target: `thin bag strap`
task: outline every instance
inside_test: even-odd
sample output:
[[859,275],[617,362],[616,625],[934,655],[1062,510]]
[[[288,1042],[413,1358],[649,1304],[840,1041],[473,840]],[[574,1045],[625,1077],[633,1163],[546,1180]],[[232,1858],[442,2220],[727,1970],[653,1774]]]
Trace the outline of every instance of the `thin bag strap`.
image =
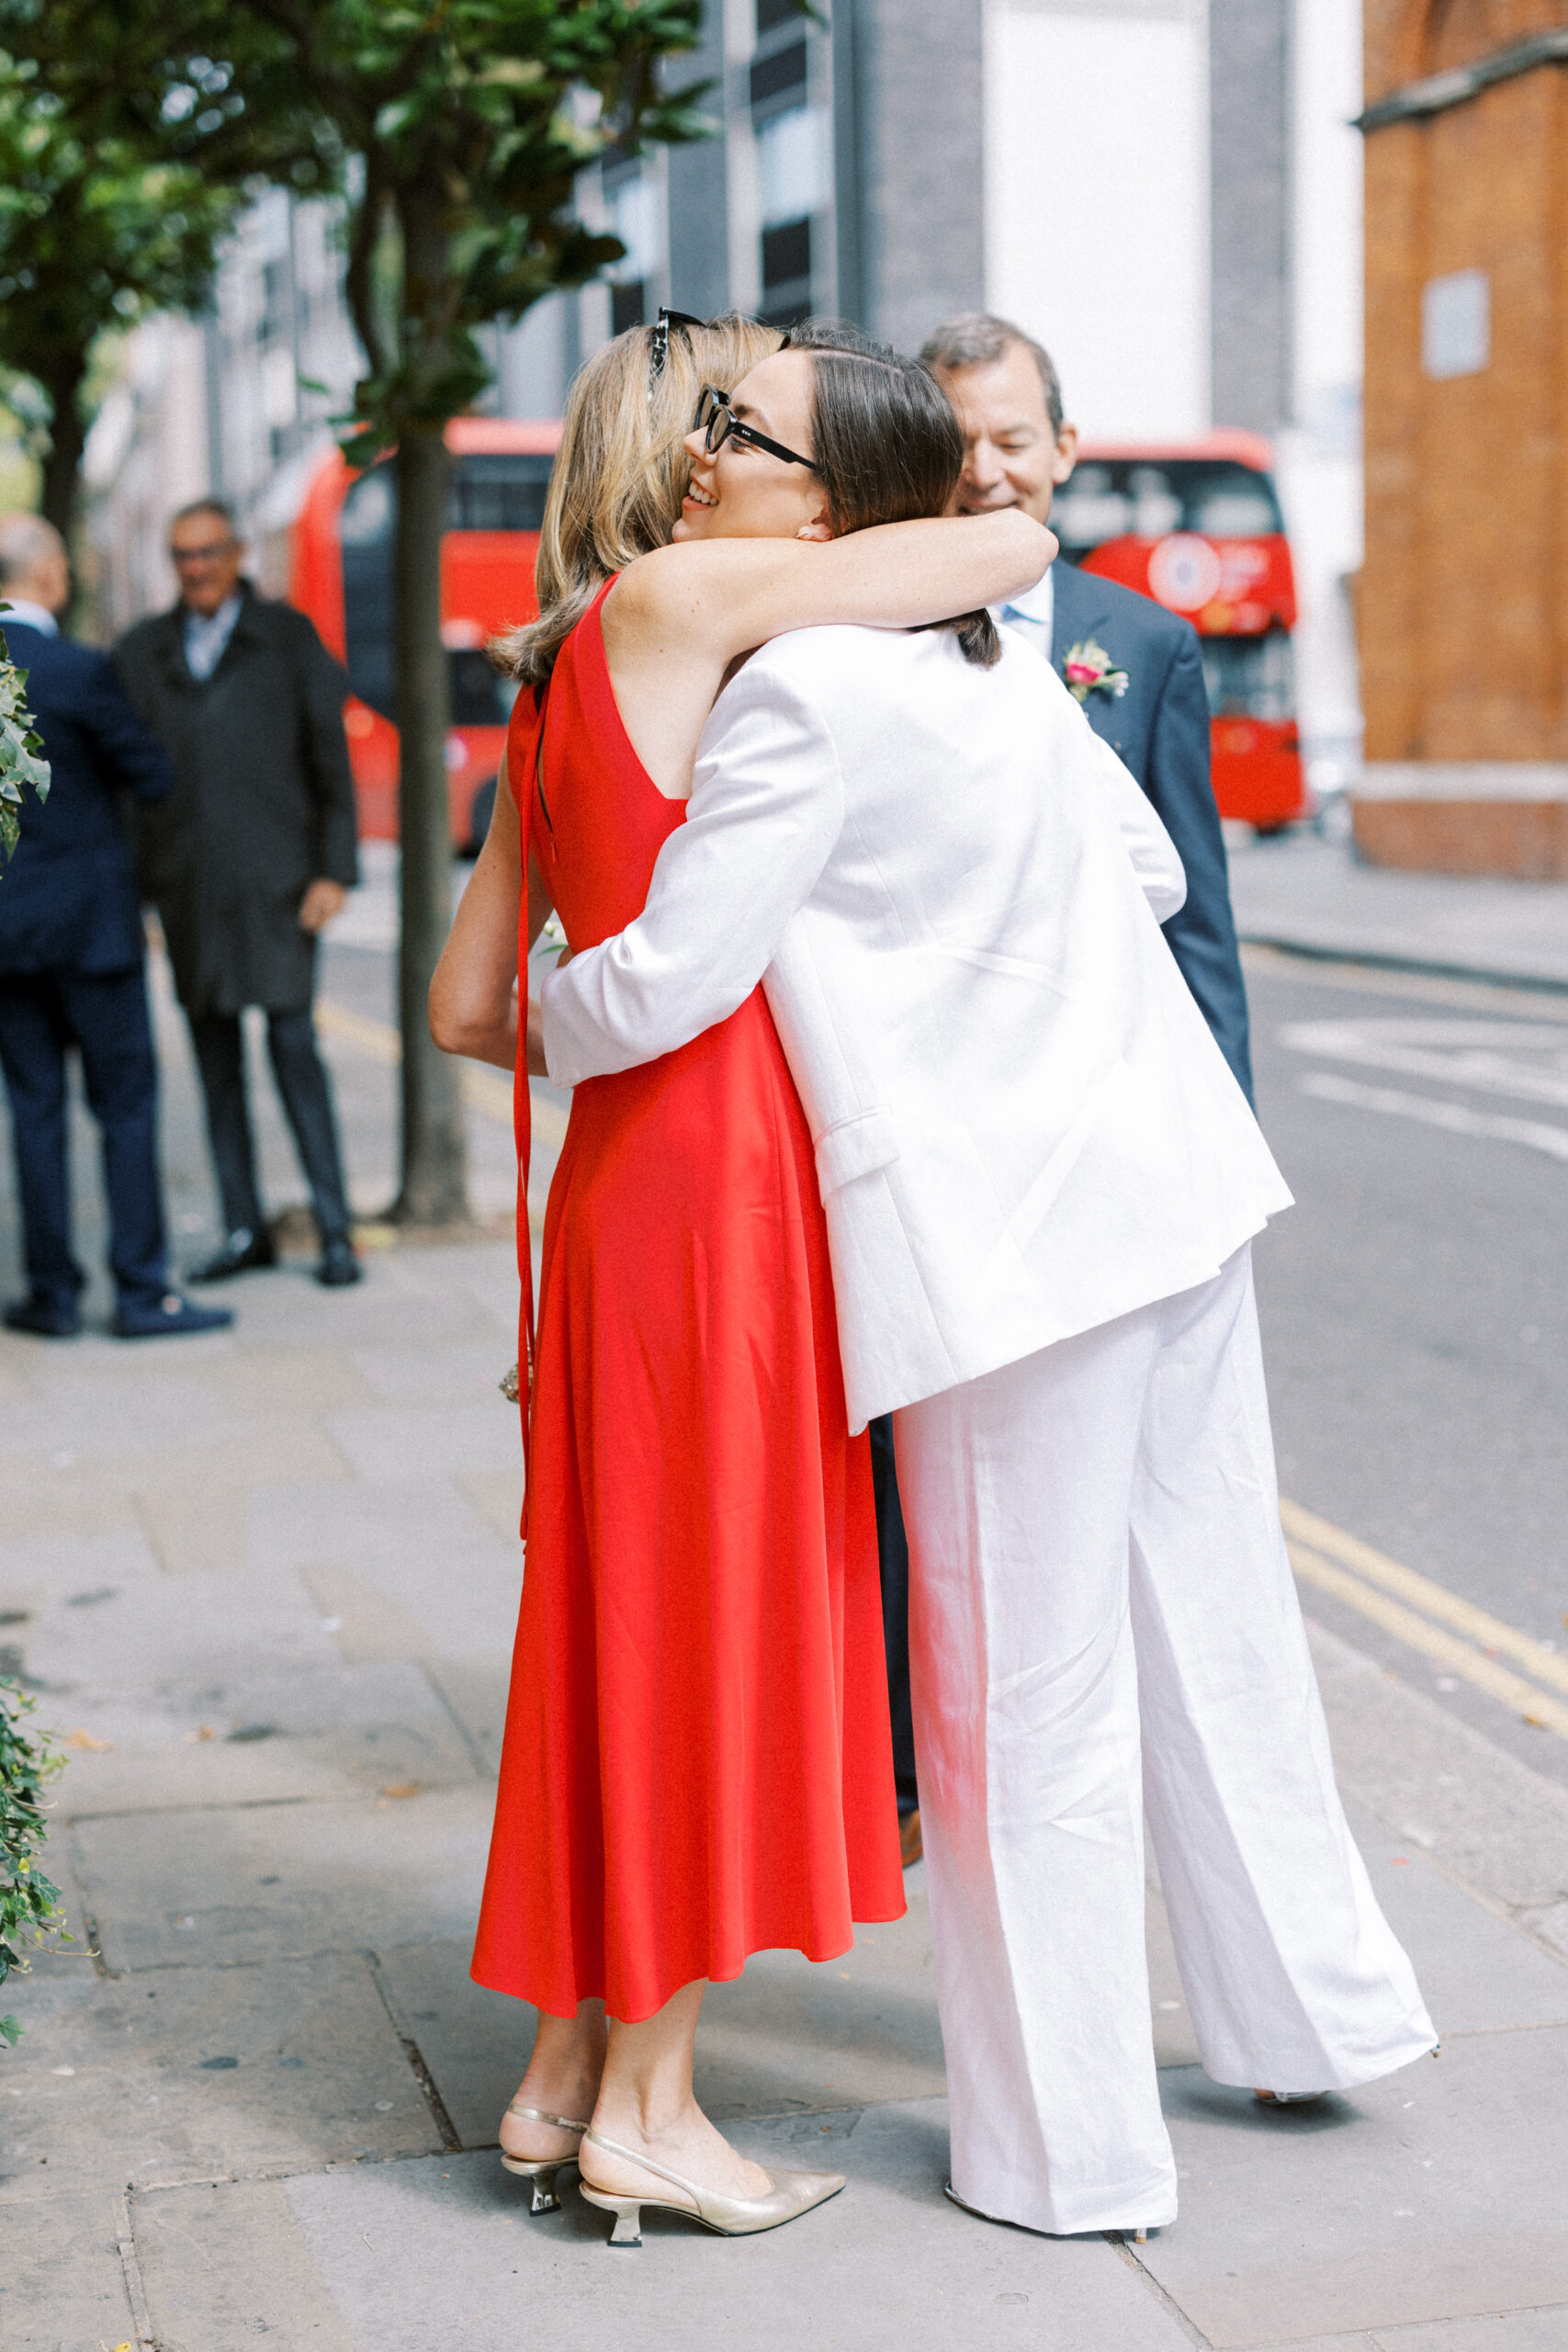
[[[531,1099],[526,1061],[528,937],[528,861],[533,848],[535,798],[544,805],[540,779],[548,695],[548,684],[533,689],[530,711],[520,695],[514,707],[508,741],[508,785],[518,803],[523,854],[518,939],[519,1009],[518,1043],[513,1079],[513,1124],[517,1165],[516,1249],[520,1282],[519,1393],[522,1440],[526,1482],[536,1345],[536,1320],[528,1195],[531,1153]],[[531,775],[534,785],[524,808],[522,777]],[[522,752],[514,786],[512,751]],[[527,1498],[525,1485],[523,1524],[526,1532]]]

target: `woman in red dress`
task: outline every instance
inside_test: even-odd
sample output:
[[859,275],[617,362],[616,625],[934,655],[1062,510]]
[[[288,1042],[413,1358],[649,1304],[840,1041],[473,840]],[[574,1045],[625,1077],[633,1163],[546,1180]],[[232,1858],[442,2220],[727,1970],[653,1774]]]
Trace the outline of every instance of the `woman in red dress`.
[[[850,1948],[853,1921],[897,1918],[903,1908],[867,1439],[848,1436],[826,1234],[808,1131],[761,989],[728,1021],[654,1064],[579,1087],[547,1212],[527,1440],[526,1569],[474,1977],[538,2007],[533,2059],[502,2128],[502,2162],[533,2180],[537,2211],[588,2139],[582,2187],[634,2233],[639,2203],[662,2204],[731,2233],[777,2225],[843,2187],[839,2176],[769,2173],[739,2157],[692,2097],[692,2050],[705,1981],[737,1977],[750,1951],[784,1946],[825,1961]],[[771,537],[809,458],[752,434],[723,519],[702,513],[680,447],[705,386],[737,382],[779,337],[734,321],[624,334],[591,360],[573,387],[540,545],[540,619],[512,640],[520,693],[495,817],[432,992],[432,1026],[444,1046],[510,1066],[520,1052],[513,990],[525,863],[525,950],[554,904],[573,949],[609,938],[640,912],[660,844],[682,820],[698,736],[729,664],[783,628],[839,621],[911,626],[1002,598],[1038,574],[1044,539],[1023,516],[900,524],[833,541],[829,526]]]

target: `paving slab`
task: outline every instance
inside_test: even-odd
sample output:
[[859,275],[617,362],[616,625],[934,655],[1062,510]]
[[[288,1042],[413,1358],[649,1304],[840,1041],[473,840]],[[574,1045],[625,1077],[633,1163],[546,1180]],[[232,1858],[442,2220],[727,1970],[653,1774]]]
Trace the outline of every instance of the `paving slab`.
[[161,1815],[116,1816],[73,1825],[67,1838],[109,1970],[271,1961],[333,1951],[365,1951],[421,1937],[453,1938],[470,1933],[478,1910],[492,1811],[491,1791],[477,1783],[461,1788],[338,1804],[262,1804]]
[[306,1678],[338,1666],[338,1655],[306,1589],[295,1574],[243,1586],[228,1572],[207,1572],[175,1579],[158,1567],[130,1566],[88,1583],[56,1577],[51,1589],[37,1575],[31,1581],[29,1623],[18,1635],[31,1674],[54,1690],[148,1697],[172,1686],[224,1684],[254,1676],[260,1659]]
[[[646,2215],[645,2245],[634,2257],[607,2250],[607,2221],[570,2191],[559,2214],[533,2221],[492,2155],[463,2155],[290,2181],[285,2193],[310,2256],[355,2345],[372,2352],[424,2352],[440,2341],[495,2352],[525,2341],[560,2352],[598,2352],[607,2343],[700,2352],[798,2352],[801,2345],[852,2346],[852,2352],[1188,2352],[1191,2339],[1116,2249],[1101,2239],[1051,2241],[976,2222],[942,2198],[947,2128],[941,2100],[746,2126],[736,2138],[759,2161],[845,2170],[851,2184],[846,2195],[782,2232],[722,2242],[682,2222]],[[170,2352],[201,2342],[203,2352],[224,2352],[222,2338],[181,2337],[165,2320],[162,2281],[148,2269],[149,2300]]]
[[1379,2330],[1375,2339],[1376,2352],[1562,2352],[1568,2340],[1568,2304],[1547,2308]]
[[24,2040],[6,2058],[6,2097],[0,2102],[0,2201],[8,2207],[70,2191],[268,2172],[423,2153],[441,2146],[441,2135],[376,1984],[373,1964],[362,1955],[330,1955],[314,1961],[262,1967],[168,1969],[107,1981],[84,1971],[67,1980],[29,1980]]
[[1427,2007],[1441,2036],[1568,2022],[1568,1965],[1549,1956],[1440,1874],[1424,1847],[1350,1807],[1350,1823],[1384,1914],[1407,1951],[1420,1954],[1419,1978]]
[[[358,1408],[327,1415],[326,1424],[336,1445],[360,1478],[394,1478],[412,1462],[437,1473],[507,1472],[514,1467],[519,1444],[517,1419],[497,1395],[495,1414],[476,1411],[470,1403],[452,1406],[425,1404]],[[499,1381],[513,1359],[502,1347],[494,1351],[494,1380]]]
[[1562,1902],[1568,1888],[1568,1788],[1529,1767],[1325,1628],[1308,1620],[1309,1641],[1330,1725],[1337,1777],[1345,1797],[1428,1855],[1437,1868],[1529,1923],[1532,1916]]
[[1426,875],[1362,865],[1348,842],[1325,840],[1305,828],[1293,828],[1285,835],[1260,841],[1234,828],[1229,837],[1230,882],[1238,933],[1245,940],[1288,943],[1324,954],[1371,955],[1530,980],[1568,983],[1568,884],[1465,876]]
[[1246,2093],[1223,2089],[1193,2069],[1160,2078],[1180,2176],[1181,2219],[1138,2253],[1183,2312],[1214,2347],[1295,2346],[1321,2336],[1533,2309],[1568,2301],[1568,2227],[1563,2226],[1562,2183],[1568,2177],[1568,2030],[1560,2028],[1459,2035],[1437,2061],[1422,2060],[1381,2082],[1312,2108],[1265,2110]]
[[270,2339],[290,2352],[380,2352],[375,2338],[360,2340],[346,2324],[316,2264],[282,2182],[245,2181],[134,2194],[130,2202],[138,2264],[161,2352],[253,2352],[258,2339]]
[[[77,1755],[58,1800],[58,1820],[76,1826],[115,1816],[173,1815],[223,1808],[264,1806],[383,1796],[389,1788],[423,1791],[459,1785],[475,1778],[474,1750],[450,1714],[436,1704],[426,1685],[426,1700],[407,1720],[391,1717],[302,1736],[276,1737],[266,1717],[236,1707],[233,1728],[203,1739],[195,1733],[112,1745],[106,1753]],[[111,1731],[120,1727],[120,1718],[109,1708],[88,1708],[94,1722]],[[164,1834],[175,1840],[184,1833],[170,1820]],[[220,1705],[204,1711],[223,1720]]]
[[108,2351],[134,2335],[133,2315],[119,2251],[121,2200],[102,2189],[89,2194],[52,2197],[6,2210],[4,2258],[0,2262],[0,2340],[9,2352],[85,2352],[101,2344]]

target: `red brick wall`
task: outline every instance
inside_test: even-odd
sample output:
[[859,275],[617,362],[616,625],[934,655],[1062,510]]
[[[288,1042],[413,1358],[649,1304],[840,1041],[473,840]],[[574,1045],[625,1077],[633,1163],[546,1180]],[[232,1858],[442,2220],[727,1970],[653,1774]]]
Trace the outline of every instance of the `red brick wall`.
[[[1359,607],[1369,760],[1568,760],[1568,68],[1546,65],[1425,121],[1375,130],[1366,137],[1366,556]],[[1568,24],[1568,0],[1367,0],[1364,17],[1368,102],[1416,75],[1471,61],[1545,27]],[[1491,362],[1480,374],[1433,383],[1420,370],[1421,288],[1428,278],[1474,267],[1488,273],[1491,300]]]

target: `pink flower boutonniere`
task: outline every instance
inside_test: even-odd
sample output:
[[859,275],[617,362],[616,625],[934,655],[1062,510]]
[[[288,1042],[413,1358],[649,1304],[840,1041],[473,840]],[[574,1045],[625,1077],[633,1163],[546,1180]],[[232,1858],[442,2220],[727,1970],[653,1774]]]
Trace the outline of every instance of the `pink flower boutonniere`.
[[1082,705],[1091,692],[1100,692],[1117,699],[1125,693],[1131,681],[1127,670],[1115,666],[1105,650],[1094,639],[1070,647],[1064,657],[1064,673],[1070,694]]

